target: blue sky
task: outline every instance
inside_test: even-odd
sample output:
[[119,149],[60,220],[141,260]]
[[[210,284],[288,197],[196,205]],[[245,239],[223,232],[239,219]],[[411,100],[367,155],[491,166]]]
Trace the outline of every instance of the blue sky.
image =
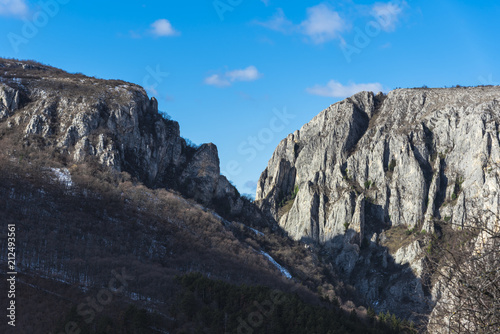
[[222,172],[244,193],[254,194],[256,182],[280,140],[300,127],[326,107],[361,90],[386,91],[399,87],[439,87],[459,85],[496,84],[500,79],[498,56],[500,51],[498,18],[500,14],[500,3],[493,1],[350,1],[301,1],[255,0],[153,1],[1,0],[0,8],[0,57],[31,59],[67,70],[107,79],[121,79],[142,85],[159,100],[159,108],[181,124],[181,135],[196,143],[213,142],[218,146]]

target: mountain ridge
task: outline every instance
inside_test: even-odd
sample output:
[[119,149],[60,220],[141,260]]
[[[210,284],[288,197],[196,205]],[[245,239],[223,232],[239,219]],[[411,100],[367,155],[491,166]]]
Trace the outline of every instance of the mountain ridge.
[[[239,194],[237,190],[220,172],[217,147],[211,143],[197,147],[188,145],[180,135],[179,123],[161,116],[158,111],[158,103],[154,97],[149,99],[145,90],[139,86],[121,81],[96,79],[77,74],[72,74],[47,66],[6,60],[0,69],[3,73],[0,94],[3,107],[0,112],[0,119],[9,118],[6,125],[10,128],[23,124],[25,145],[32,145],[31,138],[45,139],[49,148],[72,163],[82,163],[90,159],[96,159],[102,165],[128,173],[150,187],[165,187],[180,191],[186,196],[194,197],[203,204],[220,209],[222,215],[238,215],[244,211],[254,216],[251,221],[267,225],[252,208]],[[23,108],[30,104],[31,113],[17,113],[14,117],[8,117]]]

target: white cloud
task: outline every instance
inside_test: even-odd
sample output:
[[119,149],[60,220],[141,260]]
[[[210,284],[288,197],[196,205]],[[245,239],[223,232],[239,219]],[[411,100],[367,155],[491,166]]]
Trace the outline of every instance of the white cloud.
[[0,0],[0,15],[7,16],[15,16],[20,17],[25,16],[28,12],[28,7],[25,0]]
[[343,85],[335,80],[331,80],[324,86],[320,85],[316,85],[310,88],[307,88],[306,91],[311,94],[320,96],[342,98],[349,97],[359,92],[364,91],[372,91],[376,93],[382,91],[386,91],[383,86],[379,83],[371,83],[359,84],[351,83],[347,85]]
[[318,5],[307,9],[307,19],[300,24],[301,32],[311,38],[314,43],[323,43],[336,38],[339,37],[339,33],[346,29],[346,22],[340,17],[339,13],[332,10],[325,4],[320,4]]
[[391,2],[393,3],[376,3],[373,7],[371,13],[374,18],[379,22],[383,30],[389,32],[394,31],[401,15],[403,12],[403,7],[407,3],[404,1],[399,3]]
[[236,81],[253,81],[258,79],[261,75],[255,66],[250,66],[244,69],[231,71],[226,73],[226,75],[229,79],[229,80],[233,82]]
[[267,21],[263,22],[256,22],[256,24],[260,25],[272,30],[277,31],[284,33],[289,33],[296,29],[296,28],[292,22],[287,19],[282,9],[278,8],[276,12],[272,18]]
[[339,13],[333,10],[325,4],[321,4],[306,9],[307,12],[306,19],[299,24],[295,24],[289,20],[287,18],[281,8],[279,8],[273,17],[267,21],[263,22],[256,22],[256,23],[269,29],[285,33],[299,33],[305,35],[315,43],[320,44],[334,39],[340,37],[339,33],[345,30],[349,25],[340,17]]
[[239,69],[231,71],[228,71],[222,75],[220,74],[215,74],[208,77],[204,80],[205,84],[219,87],[223,87],[230,86],[233,82],[250,81],[254,81],[260,78],[262,75],[255,66],[250,66],[244,69]]
[[230,81],[218,74],[215,74],[208,77],[204,79],[205,84],[220,87],[230,86],[231,85]]
[[160,19],[151,24],[152,30],[151,32],[158,37],[173,36],[180,34],[179,32],[174,29],[169,20],[165,19]]

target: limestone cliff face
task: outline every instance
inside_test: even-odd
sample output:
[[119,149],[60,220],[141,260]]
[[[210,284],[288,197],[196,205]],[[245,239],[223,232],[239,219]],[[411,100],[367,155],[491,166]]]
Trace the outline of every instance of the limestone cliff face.
[[428,314],[446,291],[443,286],[431,286],[426,248],[430,249],[431,235],[441,235],[445,228],[461,230],[481,219],[493,230],[499,230],[498,220],[500,197],[500,148],[499,135],[500,113],[500,87],[478,87],[474,88],[429,89],[397,89],[385,95],[362,92],[333,105],[320,113],[309,122],[280,142],[258,182],[256,201],[263,211],[277,220],[282,228],[294,239],[321,244],[332,262],[377,311],[389,310],[407,317],[413,313]]
[[[220,172],[217,147],[213,144],[205,144],[198,147],[190,147],[180,135],[179,124],[160,115],[156,98],[149,99],[143,88],[127,82],[112,80],[101,80],[80,75],[73,75],[51,67],[23,62],[5,60],[0,63],[0,120],[14,133],[22,133],[23,145],[51,151],[61,157],[66,164],[89,162],[94,162],[118,171],[126,171],[150,187],[165,187],[177,190],[207,206],[224,203],[224,213],[235,215],[241,213],[246,202],[241,199],[237,191]],[[259,219],[258,209],[245,208],[246,212],[250,212]]]
[[[372,226],[396,226],[400,225],[433,231],[433,219],[446,219],[457,229],[467,224],[467,217],[477,216],[486,211],[498,212],[500,147],[498,133],[500,118],[500,88],[494,87],[443,89],[400,89],[390,92],[387,96],[364,92],[331,106],[280,143],[259,180],[256,199],[265,210],[279,221],[280,225],[295,239],[309,239],[325,243],[344,233],[345,226],[356,223],[360,197],[364,197],[364,229],[370,230]],[[290,210],[280,215],[279,205],[282,199],[293,190],[296,185],[299,189]]]

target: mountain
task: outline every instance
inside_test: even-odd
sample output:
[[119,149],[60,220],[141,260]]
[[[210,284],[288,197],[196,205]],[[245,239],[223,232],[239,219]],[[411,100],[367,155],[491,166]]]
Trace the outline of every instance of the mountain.
[[16,310],[9,311],[11,324],[1,321],[1,333],[188,333],[255,332],[266,333],[314,331],[328,333],[360,333],[411,332],[408,323],[388,314],[377,318],[372,310],[365,309],[363,297],[342,281],[331,264],[323,261],[316,246],[308,246],[288,238],[275,221],[237,191],[220,172],[217,147],[212,143],[195,146],[181,137],[179,124],[158,110],[157,100],[148,97],[143,88],[120,80],[104,80],[71,73],[32,61],[0,59],[0,211],[2,229],[0,243],[0,259],[7,264],[15,254],[15,267],[1,269],[3,275],[16,269],[17,275],[8,283],[13,295],[5,300],[5,309],[15,302]]
[[[236,215],[249,208],[238,195],[236,190],[220,172],[217,148],[214,144],[205,144],[199,147],[188,146],[180,134],[179,124],[158,112],[158,106],[155,98],[149,99],[143,87],[121,81],[105,81],[78,75],[68,75],[64,71],[36,64],[7,62],[2,65],[3,74],[0,89],[0,99],[3,103],[0,118],[7,122],[7,128],[23,126],[24,145],[33,145],[50,150],[54,154],[62,155],[66,161],[77,164],[91,160],[119,172],[124,171],[151,188],[166,187],[178,190],[208,206],[223,202],[228,213]],[[17,113],[28,106],[29,112]],[[255,217],[254,222],[259,222],[259,217]]]
[[104,80],[72,73],[35,62],[0,59],[0,258],[7,265],[15,253],[15,266],[0,268],[3,274],[16,270],[5,291],[16,292],[4,305],[6,309],[14,300],[15,327],[1,321],[0,333],[391,333],[442,332],[495,332],[498,328],[499,272],[498,175],[499,153],[498,123],[500,88],[400,89],[387,94],[359,93],[328,108],[280,143],[259,180],[255,203],[242,196],[220,172],[217,148],[213,143],[196,146],[180,136],[180,125],[158,110],[158,104],[140,86],[119,80]]
[[[377,310],[381,307],[402,312],[429,313],[436,303],[452,303],[449,298],[441,298],[448,282],[436,278],[441,269],[433,251],[443,250],[443,244],[460,241],[460,232],[471,232],[468,241],[476,251],[484,250],[483,243],[491,251],[500,230],[499,216],[500,190],[499,174],[500,158],[499,126],[500,122],[500,87],[460,87],[441,89],[397,89],[387,94],[359,93],[324,110],[306,124],[280,142],[258,182],[256,202],[268,216],[273,217],[291,238],[308,243],[319,243],[328,250],[330,261],[340,268],[347,280],[356,287]],[[500,255],[496,252],[491,259],[496,266]],[[460,258],[459,263],[468,269],[471,265]],[[448,310],[450,315],[457,311],[452,304]],[[498,265],[495,276],[489,283],[494,283],[498,277]],[[472,332],[474,327],[462,327]],[[431,318],[431,324],[440,322]]]

